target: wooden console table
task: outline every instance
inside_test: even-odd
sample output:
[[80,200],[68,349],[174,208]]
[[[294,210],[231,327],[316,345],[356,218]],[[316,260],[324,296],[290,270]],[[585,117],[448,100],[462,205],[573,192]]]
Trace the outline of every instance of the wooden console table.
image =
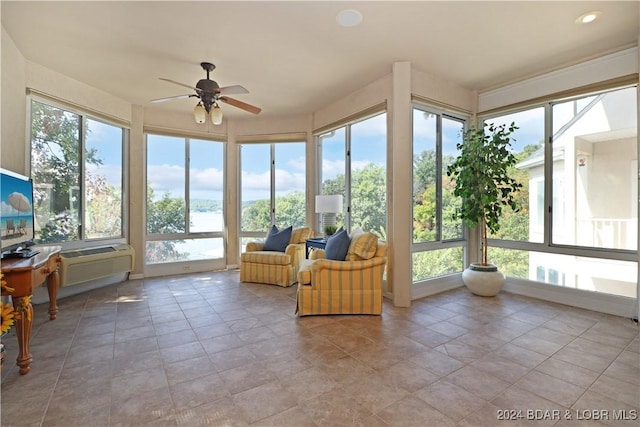
[[25,310],[16,320],[16,331],[19,347],[19,352],[16,364],[20,367],[20,374],[28,374],[32,358],[29,348],[33,311],[30,298],[24,299],[33,295],[33,290],[41,285],[46,281],[49,295],[49,320],[55,320],[58,311],[57,302],[57,295],[59,284],[59,276],[58,272],[61,259],[59,246],[37,248],[41,252],[30,258],[7,259],[1,261],[1,269],[8,286],[15,290],[11,292],[3,291],[1,296],[11,296],[14,308],[17,312]]

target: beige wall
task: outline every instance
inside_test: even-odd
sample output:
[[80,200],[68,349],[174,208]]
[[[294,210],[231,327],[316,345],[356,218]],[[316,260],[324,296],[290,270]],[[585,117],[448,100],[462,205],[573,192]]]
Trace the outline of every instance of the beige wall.
[[22,174],[26,173],[26,162],[25,131],[26,127],[25,76],[26,61],[18,50],[13,41],[2,27],[1,38],[1,50],[2,60],[0,69],[1,84],[0,88],[1,98],[1,119],[0,126],[1,132],[0,141],[1,167]]

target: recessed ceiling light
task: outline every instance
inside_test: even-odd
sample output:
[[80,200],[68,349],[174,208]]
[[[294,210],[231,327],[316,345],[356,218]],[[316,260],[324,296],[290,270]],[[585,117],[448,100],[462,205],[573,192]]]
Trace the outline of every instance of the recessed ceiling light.
[[600,11],[592,11],[584,14],[578,17],[575,21],[576,23],[581,24],[586,24],[595,21],[601,13]]
[[363,17],[362,13],[356,10],[352,9],[346,9],[339,12],[336,17],[337,21],[341,26],[346,27],[351,27],[359,25],[362,21]]

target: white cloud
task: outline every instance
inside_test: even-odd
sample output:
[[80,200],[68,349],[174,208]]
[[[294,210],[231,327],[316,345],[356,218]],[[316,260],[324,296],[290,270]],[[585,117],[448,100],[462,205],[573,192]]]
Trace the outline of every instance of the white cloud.
[[286,164],[289,169],[294,170],[300,171],[304,172],[306,169],[306,160],[304,156],[299,156],[301,157],[289,159]]
[[281,191],[283,190],[290,191],[294,191],[298,190],[305,191],[305,186],[306,178],[305,173],[295,172],[291,172],[287,170],[280,169],[276,169],[276,189]]
[[10,205],[8,204],[4,201],[2,201],[0,205],[0,211],[2,216],[13,216],[18,215],[19,212]]
[[174,197],[184,197],[184,188],[185,172],[184,167],[168,165],[156,165],[152,166],[149,166],[147,170],[148,182],[153,189],[156,197],[160,197],[168,192]]
[[223,175],[223,171],[219,170],[216,168],[208,168],[206,169],[191,169],[191,177],[190,186],[192,190],[196,189],[200,191],[203,190],[222,191],[223,187],[224,178]]
[[257,173],[242,171],[242,181],[241,185],[243,190],[270,190],[270,171],[266,171],[262,173]]
[[322,176],[323,180],[328,179],[334,178],[340,174],[344,174],[345,170],[345,160],[343,159],[331,160],[327,159],[323,159],[322,164]]

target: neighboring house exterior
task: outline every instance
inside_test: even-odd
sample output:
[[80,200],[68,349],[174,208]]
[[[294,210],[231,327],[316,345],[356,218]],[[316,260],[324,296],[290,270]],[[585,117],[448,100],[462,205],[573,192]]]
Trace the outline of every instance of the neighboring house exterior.
[[[634,95],[634,87],[557,104],[553,106],[552,240],[553,244],[619,250],[636,250],[638,246],[637,177],[637,118],[635,110],[620,108],[631,104]],[[634,263],[596,258],[535,252],[529,252],[529,279],[562,286],[635,298],[636,294],[637,267]],[[544,147],[516,166],[529,171],[530,241],[542,242],[544,238]]]

